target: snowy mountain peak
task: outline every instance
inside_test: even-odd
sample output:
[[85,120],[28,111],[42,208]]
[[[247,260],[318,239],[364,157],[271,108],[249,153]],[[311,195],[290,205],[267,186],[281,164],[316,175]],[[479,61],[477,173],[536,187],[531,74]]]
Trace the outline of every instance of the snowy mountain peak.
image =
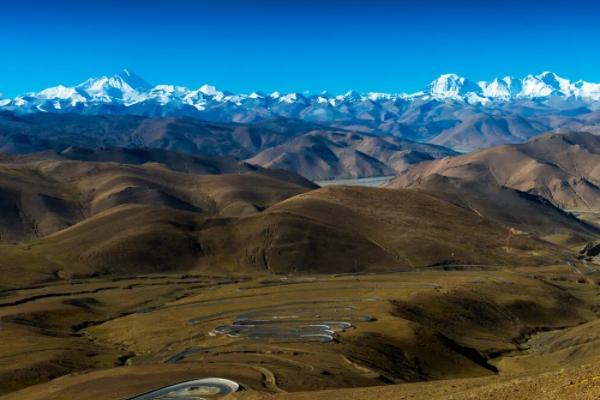
[[361,94],[354,90],[351,90],[347,92],[341,97],[348,98],[352,98],[357,99],[355,98],[360,98]]
[[536,74],[536,78],[543,80],[553,81],[566,80],[555,73],[550,71],[544,71],[537,75]]
[[502,78],[496,78],[489,82],[481,81],[478,84],[482,91],[483,96],[493,99],[508,100],[517,96],[517,95],[521,90],[521,81],[510,76],[506,76]]
[[121,72],[117,74],[114,78],[120,78],[123,82],[127,83],[130,87],[138,91],[145,91],[151,89],[152,86],[145,80],[138,75],[125,68]]
[[433,98],[444,99],[455,98],[463,96],[470,92],[477,94],[479,94],[481,90],[478,85],[456,74],[451,73],[449,74],[443,74],[427,86],[426,90]]
[[553,96],[562,94],[567,96],[570,94],[569,87],[569,81],[565,80],[550,72],[547,71],[534,76],[530,74],[522,80],[522,89],[518,96],[520,97],[535,98]]
[[265,96],[262,92],[258,91],[259,92],[255,91],[256,92],[252,92],[248,97],[251,99],[260,99],[265,98]]
[[564,95],[568,97],[571,93],[571,82],[568,80],[563,78],[552,72],[545,71],[539,75],[538,74],[538,78],[547,85],[558,91]]
[[222,93],[214,86],[206,84],[205,84],[199,88],[199,91],[204,94],[208,96],[216,96]]
[[54,87],[48,88],[41,91],[37,94],[40,98],[49,99],[67,99],[77,94],[75,88],[70,87],[66,87],[62,85],[59,85]]
[[279,102],[287,103],[290,104],[305,100],[305,98],[302,94],[298,93],[289,93],[278,98]]
[[148,90],[152,87],[141,78],[128,72],[122,72],[111,77],[105,76],[89,79],[78,85],[73,88],[76,92],[82,94],[96,102],[113,102],[116,100],[131,103],[140,99],[141,93]]

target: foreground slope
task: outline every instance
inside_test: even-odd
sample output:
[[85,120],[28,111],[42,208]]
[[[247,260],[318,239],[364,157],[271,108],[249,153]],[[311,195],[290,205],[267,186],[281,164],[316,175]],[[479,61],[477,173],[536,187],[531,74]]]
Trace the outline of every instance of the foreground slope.
[[232,279],[193,275],[157,274],[116,279],[107,277],[53,283],[4,292],[0,310],[3,322],[0,373],[0,392],[8,399],[72,399],[84,392],[89,399],[126,398],[184,380],[218,376],[239,382],[245,389],[230,398],[249,399],[328,399],[381,397],[385,399],[470,398],[476,399],[589,398],[597,387],[599,351],[598,318],[598,273],[588,275],[585,280],[567,264],[551,266],[481,271],[422,271],[387,274],[237,277]]
[[53,153],[24,156],[2,156],[0,190],[3,205],[2,216],[5,222],[0,229],[2,241],[7,243],[24,242],[28,244],[1,244],[3,256],[0,262],[4,273],[3,287],[27,282],[99,274],[130,274],[155,271],[188,269],[194,266],[200,248],[193,234],[202,221],[214,216],[227,217],[254,213],[293,195],[315,188],[314,184],[295,174],[284,171],[267,170],[228,158],[188,157],[166,152],[115,149],[92,152],[70,150],[68,157],[100,161],[72,160],[63,155]]
[[[129,398],[164,385],[200,377],[219,376],[237,381],[246,389],[230,397],[243,399],[328,398],[492,398],[533,398],[544,390],[558,398],[570,392],[554,381],[567,378],[575,396],[594,395],[598,349],[599,273],[594,258],[582,259],[573,247],[598,236],[598,230],[572,217],[541,197],[491,183],[434,174],[414,181],[410,188],[318,187],[297,174],[254,166],[231,158],[185,156],[162,150],[86,149],[70,148],[62,152],[0,158],[0,188],[11,195],[3,198],[11,222],[2,229],[8,240],[0,245],[0,392],[10,399]],[[50,200],[28,203],[23,200],[31,195]]]
[[[431,267],[457,268],[537,265],[562,260],[574,260],[576,252],[541,239],[536,234],[519,231],[500,221],[481,216],[472,210],[420,191],[337,187],[324,188],[307,192],[308,188],[293,185],[287,187],[269,178],[248,175],[214,176],[185,177],[184,183],[208,187],[192,196],[146,196],[144,182],[140,176],[135,179],[136,190],[130,180],[103,178],[95,175],[93,180],[100,188],[90,202],[91,215],[75,225],[26,244],[2,245],[3,258],[0,265],[4,272],[3,285],[8,286],[39,281],[100,274],[125,275],[165,271],[198,271],[223,274],[254,273],[333,273],[402,270]],[[582,236],[589,234],[585,225],[574,224],[570,229]],[[172,180],[176,173],[171,171],[165,176]],[[160,173],[152,184],[160,183]]]
[[[243,212],[234,217],[216,212],[208,214],[195,210],[184,210],[164,204],[115,203],[74,225],[25,245],[3,245],[1,266],[4,272],[3,285],[17,285],[28,282],[98,275],[122,275],[174,271],[197,271],[234,274],[242,272],[283,273],[333,273],[402,270],[429,267],[474,268],[541,264],[561,260],[574,259],[575,253],[526,233],[513,230],[508,226],[446,201],[418,191],[357,188],[325,188],[296,196],[275,204],[263,211]],[[231,204],[220,212],[232,210]]]
[[[94,151],[72,148],[63,152],[3,157],[0,162],[4,172],[0,181],[6,207],[1,261],[4,288],[35,282],[98,275],[126,275],[176,271],[228,274],[253,273],[334,273],[409,270],[417,268],[490,268],[545,264],[561,260],[576,260],[578,247],[596,238],[597,229],[575,219],[536,197],[508,189],[430,181],[430,187],[397,190],[353,187],[319,187],[294,173],[257,167],[231,158],[180,156],[161,150],[98,149]],[[37,196],[38,202],[24,201]]]
[[296,196],[275,205],[260,214],[245,217],[229,224],[221,224],[204,228],[201,236],[207,247],[216,250],[208,258],[223,263],[223,255],[227,255],[225,263],[240,263],[275,272],[355,272],[363,270],[391,269],[404,270],[420,267],[451,265],[520,265],[543,262],[569,257],[569,251],[538,239],[534,236],[516,232],[500,222],[483,217],[472,211],[422,192],[406,190],[340,187],[329,187]]
[[107,149],[89,150],[70,148],[61,153],[50,152],[24,156],[0,155],[0,199],[3,223],[0,227],[0,241],[16,241],[46,236],[102,211],[121,204],[142,204],[211,214],[230,211],[234,213],[264,208],[280,200],[316,186],[298,175],[284,171],[268,170],[250,165],[229,157],[200,157],[159,150],[121,149]]

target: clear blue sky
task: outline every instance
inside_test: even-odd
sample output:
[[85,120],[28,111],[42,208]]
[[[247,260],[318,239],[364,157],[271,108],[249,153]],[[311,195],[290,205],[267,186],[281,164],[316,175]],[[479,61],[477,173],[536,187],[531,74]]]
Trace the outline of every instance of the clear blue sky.
[[162,1],[98,0],[2,1],[0,8],[0,92],[9,97],[60,83],[72,85],[92,76],[112,74],[127,67],[153,83],[172,83],[195,87],[207,82],[234,92],[267,91],[329,91],[337,94],[348,90],[397,92],[418,90],[441,73],[453,72],[478,80],[506,74],[517,76],[551,70],[572,79],[600,80],[600,7],[592,1],[524,1],[507,0],[454,1],[328,0],[314,1],[168,0]]

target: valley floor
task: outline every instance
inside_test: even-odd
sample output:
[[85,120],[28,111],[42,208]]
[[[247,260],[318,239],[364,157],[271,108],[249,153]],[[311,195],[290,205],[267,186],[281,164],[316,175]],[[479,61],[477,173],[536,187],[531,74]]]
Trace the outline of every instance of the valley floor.
[[239,399],[434,399],[596,399],[600,394],[600,273],[590,270],[580,271],[569,265],[485,271],[451,271],[433,270],[388,274],[348,274],[340,275],[236,277],[173,275],[120,278],[99,278],[52,283],[14,290],[4,290],[0,295],[0,387],[5,399],[122,399],[185,380],[217,376],[239,382],[243,390],[228,397]]
[[331,186],[353,186],[376,187],[381,187],[394,178],[394,176],[384,176],[380,177],[361,178],[355,179],[340,179],[328,180],[316,181],[317,184],[322,187]]

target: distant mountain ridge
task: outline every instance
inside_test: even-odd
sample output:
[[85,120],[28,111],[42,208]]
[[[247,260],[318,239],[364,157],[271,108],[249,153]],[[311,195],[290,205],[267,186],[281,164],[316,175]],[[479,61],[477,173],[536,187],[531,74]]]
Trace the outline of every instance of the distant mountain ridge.
[[325,131],[321,130],[306,133],[284,143],[264,150],[247,161],[264,167],[298,171],[307,178],[313,180],[322,180],[390,176],[405,170],[411,165],[426,161],[457,155],[457,153],[445,147],[412,142],[387,135],[377,136],[364,133],[337,131]]
[[[62,113],[41,113],[18,115],[8,112],[0,112],[0,153],[25,154],[51,150],[63,154],[66,149],[70,155],[73,147],[92,149],[117,147],[128,148],[127,156],[135,158],[135,149],[169,150],[196,156],[226,156],[249,160],[253,164],[295,171],[310,179],[360,178],[394,174],[417,162],[456,155],[454,151],[444,147],[402,139],[389,135],[376,135],[365,132],[355,132],[288,118],[269,119],[249,124],[208,122],[190,118],[155,118],[125,115],[85,115]],[[180,155],[182,163],[190,163],[184,155]],[[157,156],[161,152],[150,153]]]
[[473,103],[487,104],[494,101],[508,101],[520,99],[540,99],[554,97],[559,97],[567,99],[579,99],[591,102],[596,102],[600,100],[600,84],[583,81],[572,82],[552,72],[546,71],[536,75],[530,74],[523,78],[518,78],[507,76],[500,78],[494,78],[491,82],[481,81],[476,83],[455,74],[446,74],[441,76],[429,85],[423,95],[430,95],[436,98],[462,100]]
[[326,93],[314,95],[274,92],[268,95],[261,92],[253,92],[249,94],[237,94],[219,90],[213,86],[206,84],[195,90],[184,87],[167,84],[152,85],[131,71],[125,69],[116,75],[89,79],[77,85],[70,87],[60,85],[8,99],[1,100],[0,106],[7,109],[25,111],[54,111],[70,109],[79,110],[83,107],[92,107],[104,104],[120,105],[130,107],[144,103],[181,108],[188,106],[200,111],[219,104],[230,104],[247,107],[270,104],[325,104],[335,107],[341,107],[346,103],[360,101],[382,102],[392,100],[414,101],[431,99],[464,101],[468,103],[485,105],[498,101],[508,101],[522,99],[545,99],[553,97],[591,102],[600,102],[600,84],[579,80],[574,82],[547,71],[537,75],[528,75],[522,78],[507,76],[486,81],[475,82],[455,74],[443,74],[428,85],[421,91],[414,93],[392,93],[370,92],[362,94],[352,90],[342,95],[333,95]]
[[187,117],[221,123],[252,123],[279,118],[290,118],[337,128],[380,134],[388,134],[415,141],[428,142],[464,151],[501,144],[522,142],[541,133],[575,126],[579,129],[600,124],[600,84],[583,81],[571,81],[551,72],[546,72],[521,78],[507,77],[475,82],[455,74],[443,74],[417,93],[361,93],[350,91],[342,95],[323,93],[312,95],[297,93],[263,93],[237,94],[220,90],[208,84],[196,89],[166,84],[152,85],[129,70],[125,70],[115,75],[89,79],[72,87],[60,85],[9,99],[0,99],[0,110],[20,114],[43,113],[73,113],[95,115],[134,115],[148,117]]

